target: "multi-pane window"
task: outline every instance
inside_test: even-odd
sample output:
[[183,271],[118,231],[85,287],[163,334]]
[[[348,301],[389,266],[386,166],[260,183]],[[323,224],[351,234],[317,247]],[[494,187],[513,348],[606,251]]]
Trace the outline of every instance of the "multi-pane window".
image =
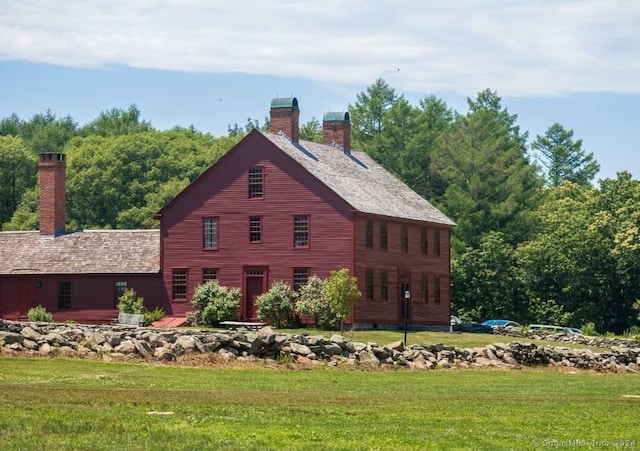
[[249,230],[250,228],[249,234],[250,242],[261,242],[261,234],[262,218],[259,216],[251,216],[249,219]]
[[116,309],[117,307],[119,302],[119,298],[124,294],[127,289],[128,286],[126,281],[117,281],[115,282],[114,297],[114,305]]
[[421,250],[422,254],[426,255],[428,252],[428,232],[426,227],[421,228]]
[[387,271],[381,271],[380,276],[381,298],[384,302],[388,300],[388,275]]
[[71,309],[71,283],[66,281],[61,281],[58,285],[58,309]]
[[202,271],[202,277],[203,283],[204,283],[211,280],[217,280],[218,278],[218,269],[216,268],[204,268]]
[[203,218],[203,245],[205,249],[216,249],[218,246],[218,218],[212,217],[214,218]]
[[421,299],[423,303],[428,303],[428,296],[429,292],[428,281],[428,277],[427,275],[423,275],[421,281]]
[[380,224],[380,249],[383,250],[387,250],[387,239],[388,235],[387,228],[387,222],[383,220]]
[[293,268],[293,290],[299,290],[303,286],[307,284],[309,277],[309,268]]
[[309,245],[309,216],[304,216],[300,215],[298,216],[294,216],[294,247],[303,247]]
[[181,269],[173,269],[172,286],[172,295],[173,299],[186,299],[187,291],[187,270]]
[[365,281],[366,299],[371,300],[373,300],[373,270],[367,269],[365,275]]
[[366,223],[366,236],[365,234],[366,242],[366,247],[369,248],[373,248],[373,221],[371,220],[367,220]]
[[438,229],[434,229],[433,233],[434,239],[434,253],[436,256],[440,256],[440,230]]
[[248,175],[248,198],[263,198],[263,176],[264,172],[262,167],[258,168],[250,168]]
[[440,304],[440,278],[438,277],[434,277],[434,294],[433,292],[434,301],[436,304]]
[[408,252],[408,228],[407,224],[401,224],[401,252],[406,253]]

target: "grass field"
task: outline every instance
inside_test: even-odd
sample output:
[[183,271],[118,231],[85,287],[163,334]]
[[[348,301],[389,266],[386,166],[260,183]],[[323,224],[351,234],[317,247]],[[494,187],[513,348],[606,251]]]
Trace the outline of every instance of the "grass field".
[[546,370],[453,370],[417,371],[405,370],[369,371],[321,368],[307,371],[267,367],[262,363],[228,366],[190,367],[96,362],[95,360],[0,357],[0,449],[5,450],[263,450],[488,449],[605,448],[640,449],[640,376],[631,374],[600,374]]

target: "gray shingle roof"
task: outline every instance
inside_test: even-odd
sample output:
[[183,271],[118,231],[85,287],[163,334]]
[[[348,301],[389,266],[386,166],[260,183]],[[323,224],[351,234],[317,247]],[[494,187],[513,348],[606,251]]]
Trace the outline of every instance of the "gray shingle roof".
[[0,232],[0,274],[100,274],[107,273],[116,274],[120,273],[133,274],[156,273],[160,272],[160,234],[158,229],[152,230],[93,230],[68,233],[53,238],[40,236],[39,231],[9,232]]
[[377,163],[364,152],[353,150],[348,154],[335,146],[302,140],[296,145],[283,135],[259,131],[284,152],[295,160],[347,202],[356,210],[363,213],[421,221],[451,226],[456,224],[444,214]]

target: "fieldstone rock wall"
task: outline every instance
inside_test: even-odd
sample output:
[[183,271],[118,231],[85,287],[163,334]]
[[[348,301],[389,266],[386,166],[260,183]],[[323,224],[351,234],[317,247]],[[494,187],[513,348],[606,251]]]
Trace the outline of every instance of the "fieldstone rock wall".
[[0,352],[4,355],[29,355],[85,357],[114,359],[131,357],[157,361],[174,361],[190,353],[211,354],[222,360],[252,361],[266,359],[310,365],[321,364],[332,366],[364,366],[379,367],[387,365],[417,369],[493,367],[515,368],[525,366],[561,366],[605,372],[626,372],[637,373],[640,365],[640,344],[636,342],[624,343],[618,342],[605,352],[596,352],[586,349],[574,349],[562,346],[541,346],[525,341],[499,343],[477,348],[461,348],[439,344],[424,344],[405,347],[401,341],[385,344],[351,342],[339,334],[329,337],[279,333],[266,326],[258,331],[208,331],[189,329],[167,329],[44,323],[25,323],[0,320]]

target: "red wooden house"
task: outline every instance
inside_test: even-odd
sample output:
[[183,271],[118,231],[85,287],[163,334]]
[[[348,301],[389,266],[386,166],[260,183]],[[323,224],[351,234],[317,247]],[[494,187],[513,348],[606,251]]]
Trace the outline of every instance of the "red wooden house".
[[283,280],[298,288],[313,274],[326,279],[333,270],[346,268],[357,277],[362,297],[357,302],[350,320],[353,324],[380,325],[448,325],[450,312],[449,237],[453,222],[362,152],[351,150],[349,113],[325,113],[323,124],[323,144],[299,139],[299,103],[296,98],[274,99],[271,104],[270,133],[255,129],[157,213],[161,230],[64,231],[64,154],[41,154],[41,209],[40,232],[0,232],[0,315],[6,318],[23,318],[30,307],[43,304],[56,320],[73,319],[90,322],[104,322],[115,315],[115,300],[124,288],[134,288],[150,309],[161,305],[170,316],[183,316],[192,309],[190,301],[196,286],[213,277],[224,286],[241,288],[243,298],[239,319],[255,319],[255,297],[267,290],[274,281]]
[[448,325],[450,312],[450,278],[449,237],[453,222],[442,213],[362,152],[352,151],[350,144],[350,122],[348,113],[326,113],[323,122],[323,143],[299,140],[299,104],[296,98],[272,100],[270,115],[271,133],[254,130],[157,213],[161,231],[162,276],[173,314],[182,315],[191,309],[190,300],[196,286],[211,278],[217,278],[222,285],[241,289],[243,298],[240,315],[243,320],[256,318],[255,298],[278,280],[286,281],[294,288],[304,284],[311,275],[327,278],[331,271],[347,267],[357,278],[362,297],[357,302],[350,322],[369,325],[404,324],[406,311],[409,325]]
[[0,232],[0,317],[14,320],[25,319],[30,308],[41,305],[51,312],[56,321],[72,320],[90,323],[107,323],[117,315],[117,298],[128,288],[132,288],[146,300],[162,299],[160,273],[159,230],[65,230],[65,210],[66,164],[65,155],[57,153],[40,154],[40,231]]

